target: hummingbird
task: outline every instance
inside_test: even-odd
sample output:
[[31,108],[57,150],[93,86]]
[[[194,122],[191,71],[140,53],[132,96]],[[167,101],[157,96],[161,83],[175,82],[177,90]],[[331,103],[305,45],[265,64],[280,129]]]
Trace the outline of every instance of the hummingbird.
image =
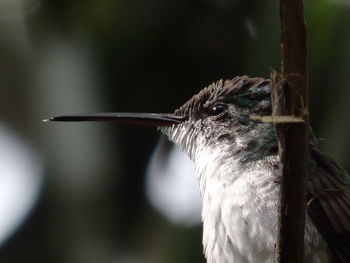
[[[155,126],[186,153],[194,163],[202,200],[203,248],[207,263],[238,263],[275,262],[274,249],[277,233],[278,209],[281,173],[277,139],[274,124],[257,121],[253,116],[263,116],[272,114],[271,97],[271,79],[251,78],[244,75],[225,81],[221,80],[213,83],[199,92],[172,114],[146,113],[105,113],[65,115],[50,118],[49,121],[111,121]],[[316,263],[328,262],[333,263],[350,263],[350,178],[346,171],[338,165],[326,154],[318,150],[316,139],[310,138],[308,150],[308,176],[305,202],[306,206],[305,237],[305,262]]]

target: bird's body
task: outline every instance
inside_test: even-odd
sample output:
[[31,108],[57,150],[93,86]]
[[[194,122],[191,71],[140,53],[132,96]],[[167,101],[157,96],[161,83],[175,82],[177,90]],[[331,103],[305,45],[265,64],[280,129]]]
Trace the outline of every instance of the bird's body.
[[[173,142],[181,146],[194,162],[202,198],[203,242],[204,250],[208,263],[238,263],[275,262],[274,249],[277,233],[280,178],[279,159],[277,149],[277,142],[274,126],[268,123],[255,122],[251,120],[251,115],[267,115],[271,113],[269,80],[240,77],[226,82],[221,81],[213,84],[196,95],[174,114],[181,116],[188,114],[188,121],[176,126],[160,128]],[[305,231],[305,262],[331,262],[328,246],[312,220],[307,213]],[[313,200],[310,205],[312,210],[313,202],[318,203],[324,198],[330,198],[327,194],[327,185],[323,185],[317,194],[308,192],[308,198]],[[316,175],[314,170],[325,169],[314,161],[311,154],[310,171],[310,178],[322,177],[324,173]],[[343,205],[345,220],[349,219],[350,211],[350,194],[345,191],[345,201]],[[343,181],[343,187],[348,186],[344,180],[347,176],[345,171],[339,168],[337,174],[331,175],[335,179]],[[226,105],[222,112],[210,113],[218,105]],[[309,179],[308,186],[312,187],[315,182]],[[310,151],[317,151],[314,146],[310,143]],[[347,243],[350,239],[349,232],[347,232]],[[344,228],[340,231],[349,231]]]
[[[250,78],[243,76],[225,82],[219,81],[201,91],[171,115],[167,114],[154,115],[136,114],[80,115],[56,117],[51,120],[65,121],[110,120],[144,123],[157,126],[173,142],[181,147],[195,163],[196,171],[202,197],[203,240],[204,252],[208,263],[269,263],[275,261],[274,250],[276,239],[280,182],[281,176],[274,125],[251,120],[253,115],[271,115],[270,81],[262,78]],[[317,150],[314,141],[310,141],[309,154],[309,173],[307,183],[307,194],[306,198],[307,208],[305,232],[305,263],[350,263],[350,206],[349,175],[327,156]]]
[[[197,176],[201,190],[203,207],[202,213],[203,223],[203,243],[205,255],[208,263],[238,263],[275,262],[274,247],[276,241],[279,194],[279,173],[277,168],[278,162],[278,156],[269,156],[263,159],[244,165],[237,159],[231,155],[223,156],[221,151],[205,153],[201,150],[199,156],[195,159]],[[305,262],[312,263],[328,262],[327,247],[323,239],[319,234],[308,216],[306,222],[305,247]]]

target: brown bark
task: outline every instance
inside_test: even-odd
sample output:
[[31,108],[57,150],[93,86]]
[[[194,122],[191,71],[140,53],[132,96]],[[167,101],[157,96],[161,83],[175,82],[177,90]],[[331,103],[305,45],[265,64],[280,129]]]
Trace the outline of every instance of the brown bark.
[[279,145],[282,173],[278,229],[278,234],[276,248],[276,257],[278,262],[282,263],[299,263],[303,262],[305,213],[305,193],[307,173],[308,152],[308,87],[307,64],[307,39],[306,26],[304,21],[303,0],[280,0],[281,42],[282,62],[281,66],[282,76],[273,76],[273,115],[284,116],[293,116],[302,119],[304,122],[276,123],[276,129]]

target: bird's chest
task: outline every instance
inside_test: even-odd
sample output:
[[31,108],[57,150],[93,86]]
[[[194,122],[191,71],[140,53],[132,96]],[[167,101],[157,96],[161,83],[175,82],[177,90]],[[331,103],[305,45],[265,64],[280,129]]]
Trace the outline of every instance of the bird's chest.
[[274,258],[274,249],[276,225],[277,221],[278,186],[273,180],[272,176],[266,169],[259,172],[253,171],[242,174],[232,173],[233,178],[225,178],[228,167],[222,167],[216,167],[216,173],[211,173],[212,177],[203,178],[200,182],[203,201],[203,209],[202,213],[203,223],[203,244],[208,263],[249,262],[273,262]]
[[[196,161],[196,170],[201,191],[203,207],[202,211],[203,229],[203,240],[204,252],[208,263],[251,263],[262,262],[266,263],[275,262],[274,251],[278,214],[279,184],[276,179],[278,175],[271,167],[263,164],[254,164],[253,169],[239,169],[232,160],[225,162],[214,158],[203,161],[199,167]],[[305,262],[316,263],[329,262],[327,247],[309,217],[306,215],[305,242]]]

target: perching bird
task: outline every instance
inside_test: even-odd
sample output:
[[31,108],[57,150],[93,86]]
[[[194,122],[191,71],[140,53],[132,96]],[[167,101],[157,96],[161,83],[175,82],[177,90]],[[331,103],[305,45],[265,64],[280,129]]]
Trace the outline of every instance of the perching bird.
[[[274,247],[276,240],[280,179],[280,174],[277,141],[273,124],[254,121],[250,117],[254,115],[271,115],[271,84],[269,79],[241,77],[226,81],[219,81],[202,90],[172,114],[120,113],[103,113],[87,115],[72,115],[53,117],[50,121],[113,121],[144,124],[158,127],[173,142],[181,147],[194,161],[202,198],[203,241],[204,251],[208,263],[241,263],[274,262]],[[349,177],[345,170],[341,168],[329,157],[317,149],[315,141],[310,139],[309,150],[309,165],[306,202],[307,206],[305,233],[305,262],[315,263],[317,262],[350,263],[350,204]]]

